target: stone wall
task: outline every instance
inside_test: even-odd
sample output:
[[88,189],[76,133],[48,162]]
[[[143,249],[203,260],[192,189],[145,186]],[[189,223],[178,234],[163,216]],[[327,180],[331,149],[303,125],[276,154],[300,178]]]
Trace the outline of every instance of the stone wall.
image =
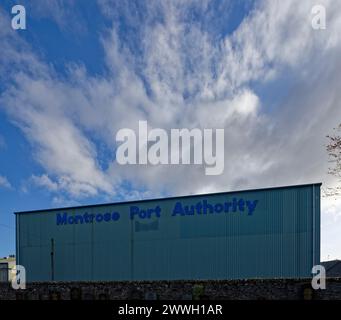
[[124,282],[59,282],[31,283],[27,284],[26,290],[13,290],[9,284],[0,283],[0,300],[37,300],[60,299],[65,300],[80,299],[85,300],[116,299],[153,300],[157,299],[164,300],[168,299],[191,300],[195,300],[199,299],[206,300],[241,300],[245,299],[262,300],[267,300],[278,299],[283,300],[318,299],[334,299],[341,300],[341,278],[331,278],[327,279],[326,290],[313,290],[311,287],[311,279],[248,280],[222,281],[160,281]]

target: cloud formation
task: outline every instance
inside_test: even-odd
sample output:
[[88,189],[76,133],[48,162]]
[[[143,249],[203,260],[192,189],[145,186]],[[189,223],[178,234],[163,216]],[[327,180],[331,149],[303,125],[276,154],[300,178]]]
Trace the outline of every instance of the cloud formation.
[[1,176],[0,174],[0,188],[12,189],[12,187],[8,180],[5,176]]
[[[98,75],[91,74],[86,66],[70,60],[62,75],[17,33],[9,28],[10,21],[0,8],[0,35],[1,43],[0,66],[0,108],[16,126],[21,129],[32,148],[32,155],[42,168],[43,174],[28,177],[33,184],[53,193],[53,204],[74,203],[88,197],[98,196],[106,200],[122,198],[135,199],[156,196],[210,192],[322,181],[326,186],[335,186],[338,182],[328,175],[328,159],[325,149],[326,137],[341,120],[341,73],[341,37],[341,1],[319,0],[327,9],[327,30],[314,30],[311,26],[311,1],[245,1],[245,9],[250,11],[239,19],[235,17],[235,1],[116,1],[98,0],[98,6],[111,27],[100,34],[105,57],[105,73]],[[147,120],[151,128],[225,128],[225,172],[220,176],[205,176],[203,167],[197,166],[120,166],[115,161],[115,133],[123,127],[137,129],[139,120]],[[40,6],[31,7],[33,14],[52,19],[62,32],[88,30],[85,20],[70,17],[75,1],[39,1]],[[321,230],[329,230],[325,242],[325,251],[336,255],[337,227],[340,223],[340,202],[325,198],[322,205],[324,217]],[[0,175],[0,186],[11,187],[6,178]],[[232,28],[227,28],[229,21],[234,21]]]
[[[341,43],[337,33],[341,26],[340,3],[333,1],[322,1],[328,12],[327,30],[317,31],[311,28],[311,1],[260,1],[234,29],[225,34],[222,28],[233,13],[230,2],[226,0],[223,12],[221,5],[213,6],[207,1],[165,1],[161,3],[150,1],[144,3],[99,1],[100,6],[107,19],[112,19],[112,28],[102,35],[102,43],[106,57],[107,73],[101,76],[92,76],[83,65],[74,64],[68,67],[67,76],[60,75],[13,32],[2,35],[5,44],[2,62],[12,65],[11,82],[1,96],[1,106],[22,130],[33,148],[35,157],[46,173],[39,178],[43,181],[50,180],[53,192],[66,191],[74,198],[103,194],[114,197],[136,190],[153,194],[180,194],[317,181],[329,181],[324,147],[325,136],[341,117],[341,111],[338,105],[340,76],[337,72]],[[151,127],[171,128],[194,127],[225,128],[225,172],[219,177],[206,177],[202,168],[195,166],[121,167],[114,161],[115,147],[114,135],[121,127],[137,128],[138,120],[147,120]],[[59,14],[54,18],[62,29],[67,22],[63,14],[68,10],[59,6]],[[128,32],[135,33],[132,37],[124,37],[118,16]],[[138,14],[137,6],[142,6],[146,15]],[[190,13],[195,11],[197,19]],[[223,15],[225,19],[215,20]]]

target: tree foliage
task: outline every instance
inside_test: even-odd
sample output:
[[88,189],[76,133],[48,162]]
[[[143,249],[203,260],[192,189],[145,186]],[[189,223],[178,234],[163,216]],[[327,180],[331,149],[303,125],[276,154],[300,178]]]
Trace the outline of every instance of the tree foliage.
[[[329,161],[331,165],[328,170],[328,173],[334,176],[341,182],[341,124],[336,128],[334,128],[334,132],[336,132],[332,135],[328,135],[327,137],[329,141],[329,142],[326,147],[329,157]],[[341,193],[341,187],[336,187],[334,188],[328,188],[325,192],[326,196],[340,195]]]

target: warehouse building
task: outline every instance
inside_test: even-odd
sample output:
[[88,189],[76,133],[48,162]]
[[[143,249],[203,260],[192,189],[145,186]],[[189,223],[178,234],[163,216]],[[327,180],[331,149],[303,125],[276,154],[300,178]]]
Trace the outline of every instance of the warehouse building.
[[326,261],[321,263],[325,268],[326,272],[326,276],[329,277],[341,278],[341,260],[332,260],[330,261]]
[[11,281],[14,276],[15,272],[12,271],[15,271],[16,263],[15,257],[16,256],[12,255],[11,256],[0,258],[0,283],[6,283]]
[[311,277],[311,268],[320,263],[320,184],[303,185],[178,197],[34,211],[16,213],[16,248],[17,264],[25,266],[27,281],[101,281],[124,280],[174,280],[221,279],[282,278],[298,278]]

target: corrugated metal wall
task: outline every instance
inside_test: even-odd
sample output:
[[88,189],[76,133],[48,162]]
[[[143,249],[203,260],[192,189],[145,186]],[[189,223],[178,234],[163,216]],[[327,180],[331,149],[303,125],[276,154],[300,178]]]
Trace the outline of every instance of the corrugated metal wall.
[[[320,184],[293,187],[246,191],[220,194],[176,198],[128,203],[65,209],[17,214],[17,255],[20,264],[25,265],[28,281],[50,281],[54,272],[54,280],[136,280],[167,279],[221,279],[310,277],[312,266],[320,263]],[[248,201],[259,200],[253,214],[249,215],[247,209],[225,212],[188,215],[172,215],[175,204],[179,201],[182,206],[199,204],[205,200],[214,205],[219,203],[232,202],[233,198]],[[121,218],[116,221],[57,225],[57,214],[66,213],[70,216],[119,212]],[[160,217],[130,219],[130,209],[132,205],[146,210],[158,206],[162,209]],[[54,242],[53,259],[51,259],[51,238]]]

